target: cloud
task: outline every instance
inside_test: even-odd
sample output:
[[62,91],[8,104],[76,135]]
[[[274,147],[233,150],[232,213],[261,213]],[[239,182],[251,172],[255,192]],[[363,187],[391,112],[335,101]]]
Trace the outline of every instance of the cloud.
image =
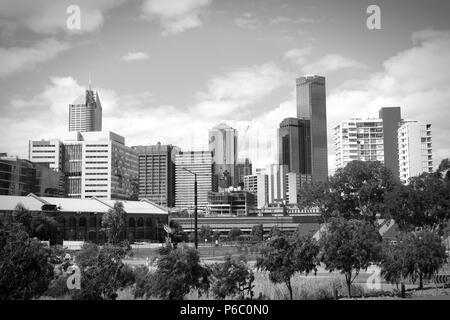
[[[450,96],[450,45],[450,31],[425,30],[412,34],[412,47],[386,60],[383,65],[383,71],[372,74],[365,80],[348,82],[330,92],[327,101],[329,132],[338,122],[350,118],[358,117],[365,118],[378,116],[378,111],[381,107],[390,106],[401,106],[403,118],[432,124],[434,164],[438,165],[443,158],[450,157],[450,150],[448,145],[450,110],[449,106]],[[332,135],[329,135],[329,152],[334,153],[332,146]]]
[[341,69],[352,68],[365,68],[366,66],[362,63],[350,58],[345,57],[339,54],[328,54],[323,57],[317,60],[302,66],[302,72],[306,74],[320,74],[325,75],[329,73],[334,72]]
[[294,19],[289,17],[283,16],[279,16],[272,18],[269,20],[269,24],[272,25],[280,24],[284,23],[301,24],[313,24],[322,22],[325,19],[321,18],[300,17]]
[[260,22],[253,14],[249,12],[246,12],[237,17],[233,20],[237,27],[254,30],[262,26]]
[[193,110],[200,115],[207,114],[218,117],[231,116],[235,119],[252,115],[252,110],[251,106],[259,107],[255,105],[260,102],[264,98],[270,95],[286,83],[287,77],[286,73],[273,63],[269,62],[264,64],[241,68],[227,72],[225,75],[213,77],[208,81],[207,92],[198,92],[197,97],[200,102],[195,106]]
[[67,43],[61,42],[50,38],[37,43],[32,47],[20,47],[0,48],[0,78],[8,76],[15,73],[31,69],[39,63],[43,63],[56,57],[60,53],[69,49],[70,45]]
[[148,19],[152,19],[155,18],[159,20],[163,28],[162,34],[167,36],[177,34],[185,31],[189,29],[197,28],[202,26],[201,13],[206,7],[210,5],[211,0],[185,0],[181,1],[177,0],[145,0],[142,5],[141,10],[144,17]]
[[[2,0],[2,9],[0,12],[0,26],[5,26],[9,29],[16,29],[20,27],[25,27],[37,33],[46,34],[55,34],[61,31],[72,33],[81,33],[92,32],[100,28],[104,22],[104,14],[113,8],[124,2],[124,0],[80,0],[76,1],[68,0],[41,0],[37,1],[19,0]],[[68,29],[66,24],[70,14],[67,14],[67,8],[73,4],[78,5],[81,10],[81,29],[74,31]]]
[[306,63],[307,59],[310,55],[312,53],[313,49],[312,47],[307,47],[303,48],[296,48],[288,50],[284,55],[286,59],[290,60],[299,65],[302,65]]
[[121,58],[121,60],[126,62],[135,61],[145,60],[149,59],[149,55],[147,53],[143,52],[129,52]]

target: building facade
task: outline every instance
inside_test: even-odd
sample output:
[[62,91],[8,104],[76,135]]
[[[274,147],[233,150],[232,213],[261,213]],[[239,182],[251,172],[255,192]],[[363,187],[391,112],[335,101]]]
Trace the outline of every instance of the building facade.
[[251,192],[256,196],[255,200],[257,209],[260,209],[265,206],[268,202],[268,176],[264,174],[257,174],[255,175],[249,175],[244,177],[244,190]]
[[280,124],[278,131],[278,160],[279,164],[287,166],[289,172],[304,173],[311,173],[311,159],[308,145],[309,141],[308,136],[308,130],[307,121],[294,118],[285,118]]
[[74,103],[69,105],[69,131],[85,132],[96,131],[102,131],[102,108],[100,100],[97,92],[95,92],[90,88],[85,91],[85,95],[77,99]]
[[175,205],[177,208],[194,209],[194,182],[195,178],[193,173],[197,174],[197,203],[199,208],[205,209],[208,203],[208,192],[215,191],[217,187],[214,178],[214,166],[213,155],[211,151],[189,151],[185,152],[181,152],[175,155]]
[[[138,162],[137,153],[133,150],[125,145],[125,139],[119,135],[112,132],[104,131],[102,132],[74,132],[68,140],[60,141],[61,149],[59,155],[59,160],[61,169],[65,177],[65,194],[71,198],[89,198],[94,197],[108,199],[123,199],[121,200],[137,199],[138,195]],[[30,141],[30,157],[34,160],[36,152],[34,150],[46,147],[38,147],[35,141]],[[43,142],[37,141],[38,145]]]
[[344,168],[349,162],[357,160],[362,161],[379,161],[384,163],[384,140],[383,123],[382,119],[352,119],[350,120],[343,121],[334,128],[334,140],[336,153],[335,162],[336,168]]
[[252,162],[247,158],[243,159],[238,159],[237,166],[236,164],[237,182],[238,186],[244,187],[244,177],[252,174]]
[[52,139],[51,140],[29,141],[29,154],[28,158],[31,162],[36,163],[48,164],[50,168],[59,171],[63,171],[63,145],[60,139]]
[[423,173],[429,173],[433,172],[432,136],[431,124],[421,124],[417,122],[404,122],[398,130],[399,165],[400,175],[400,179],[403,183],[407,183],[411,177],[417,176]]
[[138,153],[139,169],[139,199],[147,199],[159,205],[166,207],[175,207],[175,156],[181,151],[178,147],[170,145],[161,145],[159,142],[157,145],[143,146],[139,146],[131,147]]
[[222,123],[209,130],[209,151],[211,151],[215,165],[215,174],[217,177],[219,190],[225,190],[231,186],[237,186],[238,180],[236,169],[238,154],[238,131],[224,123]]
[[255,207],[256,202],[255,196],[253,193],[246,191],[235,191],[219,192],[208,192],[208,204],[206,210],[207,214],[214,215],[223,215],[246,216],[252,215],[256,214]]
[[402,121],[401,116],[401,107],[385,107],[380,109],[379,113],[379,117],[383,122],[383,127],[384,153],[384,164],[387,168],[391,170],[395,177],[399,177],[399,169],[398,146],[398,130],[400,126]]
[[313,181],[326,181],[328,177],[327,131],[326,100],[326,82],[324,77],[314,75],[301,77],[296,80],[297,112],[297,118],[302,121],[305,134],[302,138],[305,142],[305,146],[304,150],[300,150],[300,154],[305,156],[307,160],[304,168],[298,173],[303,174],[311,175]]

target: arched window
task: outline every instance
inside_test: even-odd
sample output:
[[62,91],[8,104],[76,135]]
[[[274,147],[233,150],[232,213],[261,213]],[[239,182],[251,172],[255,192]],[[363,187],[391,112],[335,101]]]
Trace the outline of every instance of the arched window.
[[141,216],[140,218],[138,218],[137,222],[137,226],[139,227],[143,227],[144,225],[144,220]]
[[128,223],[129,227],[134,228],[135,226],[135,219],[131,217],[130,219],[129,217],[129,225]]

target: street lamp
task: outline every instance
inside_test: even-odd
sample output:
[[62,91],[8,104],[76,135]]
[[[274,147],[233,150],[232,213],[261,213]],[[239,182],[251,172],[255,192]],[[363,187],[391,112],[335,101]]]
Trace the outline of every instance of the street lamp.
[[195,248],[198,249],[198,224],[197,205],[197,174],[188,169],[183,167],[182,169],[194,175],[194,217],[195,243]]

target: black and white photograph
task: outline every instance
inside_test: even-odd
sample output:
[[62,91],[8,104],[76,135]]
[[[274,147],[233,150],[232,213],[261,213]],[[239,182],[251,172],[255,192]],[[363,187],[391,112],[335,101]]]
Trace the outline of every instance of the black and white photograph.
[[[160,303],[169,319],[234,318],[276,319],[284,309],[307,302],[333,300],[361,303],[367,301],[450,300],[450,0],[0,0],[0,301],[30,300],[139,300],[147,309]],[[59,302],[44,302],[47,307]]]

